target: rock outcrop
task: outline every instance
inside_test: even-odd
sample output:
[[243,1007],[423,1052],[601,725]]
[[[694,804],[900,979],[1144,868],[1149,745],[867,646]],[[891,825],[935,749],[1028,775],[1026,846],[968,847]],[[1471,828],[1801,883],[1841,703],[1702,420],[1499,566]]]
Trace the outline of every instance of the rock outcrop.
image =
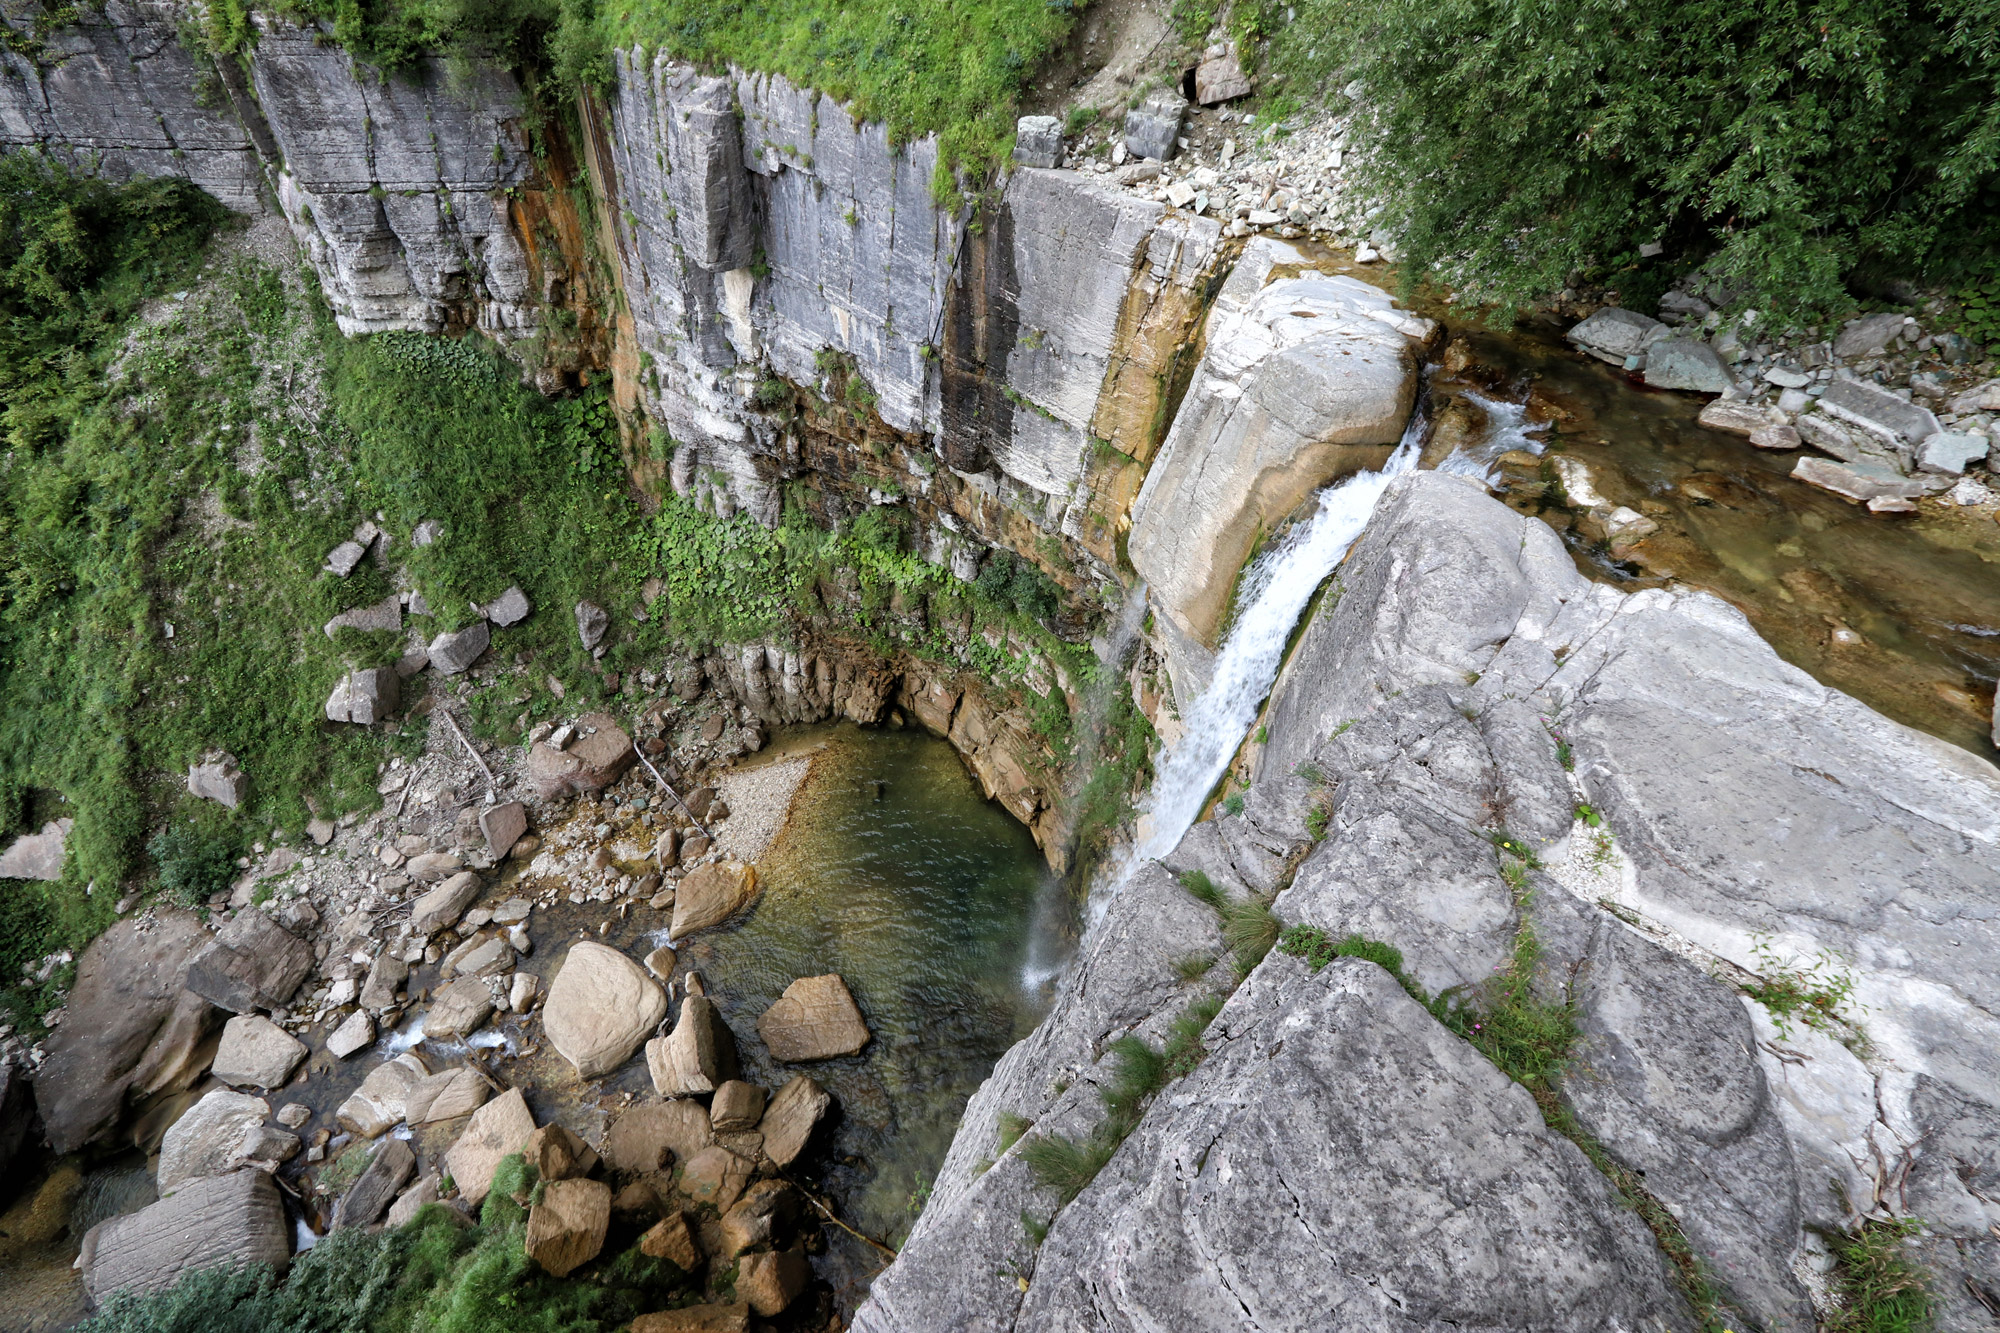
[[[1553,532],[1453,477],[1419,473],[1394,484],[1278,682],[1245,810],[1194,827],[1167,864],[1209,873],[1225,893],[1272,892],[1279,921],[1393,944],[1413,984],[1485,1001],[1487,980],[1533,936],[1538,995],[1572,1005],[1579,1036],[1561,1090],[1581,1129],[1663,1205],[1742,1327],[1810,1331],[1816,1316],[1802,1272],[1817,1228],[1852,1227],[1859,1216],[1921,1215],[1944,1238],[1942,1286],[1992,1256],[1991,1206],[1976,1197],[1986,1155],[1962,1127],[2000,1120],[2000,1031],[1983,1001],[2000,944],[1980,896],[2000,868],[2000,774],[1981,759],[1885,719],[1780,661],[1737,612],[1707,594],[1653,590],[1628,596],[1582,578]],[[1655,1241],[1581,1152],[1546,1122],[1531,1099],[1371,962],[1341,960],[1317,970],[1280,949],[1253,970],[1205,1033],[1206,1059],[1162,1091],[1107,1163],[1066,1207],[994,1133],[1002,1111],[1080,1141],[1100,1125],[1109,1042],[1132,1033],[1158,1044],[1191,997],[1173,962],[1218,940],[1214,918],[1161,867],[1136,867],[1087,935],[1046,1021],[1003,1059],[969,1107],[922,1219],[856,1319],[855,1328],[1304,1327],[1346,1308],[1378,1327],[1691,1328],[1691,1314]],[[1772,1014],[1733,982],[1813,984],[1813,970],[1842,997],[1824,1029]],[[1054,1216],[1038,1250],[1018,1222]]]
[[115,1128],[125,1111],[150,1097],[191,1088],[208,1065],[208,1040],[222,1015],[206,1000],[183,989],[190,963],[212,938],[190,913],[158,912],[147,930],[136,919],[117,922],[84,951],[67,1004],[67,1019],[44,1042],[45,1059],[34,1081],[34,1092],[52,1149],[69,1154]]
[[61,879],[66,839],[74,821],[67,818],[47,822],[39,832],[18,837],[0,854],[0,879],[25,879],[53,881]]

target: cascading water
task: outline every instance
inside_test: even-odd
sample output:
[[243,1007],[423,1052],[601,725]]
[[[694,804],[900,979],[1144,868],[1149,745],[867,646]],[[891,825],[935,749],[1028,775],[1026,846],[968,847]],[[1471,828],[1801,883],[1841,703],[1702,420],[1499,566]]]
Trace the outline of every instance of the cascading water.
[[1245,577],[1242,592],[1244,608],[1217,657],[1210,684],[1185,713],[1185,733],[1161,761],[1149,809],[1151,830],[1133,853],[1133,864],[1169,853],[1192,824],[1247,733],[1276,678],[1290,634],[1306,604],[1360,536],[1391,479],[1416,467],[1425,431],[1425,414],[1419,405],[1397,448],[1380,471],[1358,473],[1320,491],[1315,515],[1277,548],[1260,558]]
[[1487,430],[1478,442],[1468,448],[1457,449],[1437,466],[1438,471],[1468,476],[1493,487],[1501,478],[1496,462],[1503,454],[1517,450],[1541,456],[1547,445],[1533,433],[1547,430],[1548,423],[1529,422],[1526,418],[1526,405],[1490,399],[1467,391],[1463,397],[1480,408],[1487,418]]

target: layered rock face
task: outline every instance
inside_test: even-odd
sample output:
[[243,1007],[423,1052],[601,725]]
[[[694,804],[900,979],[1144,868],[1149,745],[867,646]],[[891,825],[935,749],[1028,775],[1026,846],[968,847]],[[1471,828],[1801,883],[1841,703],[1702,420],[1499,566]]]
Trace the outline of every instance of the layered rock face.
[[522,94],[510,74],[485,64],[448,74],[443,60],[422,60],[414,71],[383,79],[315,28],[262,18],[245,68],[190,49],[179,35],[193,20],[185,5],[141,0],[115,0],[97,13],[85,11],[36,50],[30,13],[0,15],[24,40],[0,53],[0,147],[33,146],[119,179],[135,175],[184,177],[241,212],[281,208],[317,273],[344,332],[478,326],[502,340],[534,331],[540,299],[507,193],[534,175],[522,127]]
[[[1628,596],[1583,579],[1553,533],[1454,477],[1419,473],[1395,484],[1281,678],[1267,722],[1270,738],[1243,813],[1196,825],[1165,863],[1138,866],[1110,893],[1043,1025],[1005,1057],[970,1106],[922,1220],[856,1320],[856,1328],[1690,1328],[1693,1318],[1649,1234],[1575,1145],[1549,1128],[1530,1098],[1366,961],[1338,960],[1320,970],[1277,950],[1232,993],[1206,1035],[1207,1058],[1167,1086],[1101,1171],[1066,1207],[996,1135],[1003,1111],[1080,1140],[1101,1120],[1110,1042],[1130,1033],[1161,1043],[1169,1023],[1212,981],[1183,982],[1175,961],[1222,945],[1213,914],[1176,885],[1174,872],[1202,869],[1230,896],[1271,892],[1281,921],[1387,941],[1426,990],[1478,986],[1512,959],[1525,930],[1540,943],[1539,993],[1573,1003],[1581,1036],[1561,1089],[1581,1128],[1673,1215],[1741,1327],[1810,1331],[1818,1229],[1885,1215],[1924,1217],[1943,1327],[1978,1328],[1999,1267],[1999,1033],[1990,1003],[2000,943],[1986,897],[2000,863],[2000,773],[1959,749],[1886,720],[1780,661],[1735,611],[1709,595],[1652,590]],[[1738,988],[1745,980],[1809,973],[1823,950],[1853,986],[1845,1025],[1782,1020]],[[1490,838],[1499,833],[1536,852],[1539,865],[1511,888]],[[1039,1248],[1021,1226],[1022,1212],[1053,1223]],[[1575,816],[1580,801],[1602,816],[1602,830]]]
[[865,387],[865,403],[891,430],[926,440],[978,490],[1007,497],[1049,531],[1080,538],[1095,438],[1136,459],[1148,457],[1164,424],[1174,355],[1200,314],[1202,282],[1216,258],[1218,227],[1067,172],[1018,171],[978,227],[932,199],[938,147],[929,138],[891,147],[884,126],[855,122],[839,103],[770,76],[703,76],[680,62],[621,52],[611,138],[622,264],[639,346],[652,362],[642,399],[675,437],[674,488],[776,521],[778,472],[799,450],[785,420],[759,410],[754,392],[767,373],[801,385],[824,385],[832,365]]

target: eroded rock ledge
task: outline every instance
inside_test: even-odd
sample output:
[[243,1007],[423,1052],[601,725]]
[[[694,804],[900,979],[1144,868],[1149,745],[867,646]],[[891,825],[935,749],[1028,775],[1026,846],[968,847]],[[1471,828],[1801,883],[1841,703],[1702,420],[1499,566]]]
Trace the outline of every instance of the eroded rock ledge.
[[[2000,943],[1989,890],[2000,867],[2000,772],[1955,747],[1888,721],[1780,661],[1734,610],[1705,593],[1621,593],[1583,580],[1552,533],[1451,476],[1417,473],[1394,487],[1280,680],[1245,811],[1197,825],[1166,863],[1138,866],[1088,933],[1047,1020],[1005,1057],[969,1107],[923,1219],[856,1319],[856,1329],[1431,1328],[1452,1324],[1560,1329],[1689,1329],[1694,1321],[1652,1237],[1575,1146],[1551,1130],[1526,1093],[1416,1005],[1375,964],[1346,959],[1320,970],[1275,951],[1235,990],[1206,1034],[1206,1060],[1163,1090],[1096,1178],[1065,1208],[1026,1166],[1020,1146],[1047,1132],[1082,1138],[1101,1118],[1111,1041],[1133,1032],[1157,1043],[1209,980],[1182,981],[1177,960],[1222,946],[1213,915],[1175,884],[1175,872],[1200,868],[1229,894],[1272,893],[1279,919],[1392,942],[1426,989],[1477,984],[1505,963],[1524,924],[1542,941],[1541,990],[1574,1001],[1582,1039],[1562,1090],[1582,1129],[1668,1208],[1744,1328],[1812,1330],[1820,1230],[1887,1215],[1922,1217],[1942,1328],[1986,1328],[2000,1265],[2000,1023],[1991,1007]],[[1733,982],[1828,950],[1849,961],[1854,988],[1849,1044],[1795,1019],[1783,1029]],[[1521,896],[1509,889],[1488,835],[1502,829],[1539,853]],[[1001,1113],[1032,1119],[1035,1128],[1001,1152]],[[1614,840],[1601,852],[1577,804],[1599,811]],[[1053,1221],[1038,1248],[1022,1214]]]

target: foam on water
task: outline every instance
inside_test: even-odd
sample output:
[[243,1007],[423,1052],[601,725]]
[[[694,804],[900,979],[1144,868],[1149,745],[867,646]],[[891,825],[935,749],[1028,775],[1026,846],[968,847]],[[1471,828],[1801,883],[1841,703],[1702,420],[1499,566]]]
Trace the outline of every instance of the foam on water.
[[1496,462],[1504,453],[1517,450],[1541,456],[1547,445],[1532,433],[1546,431],[1548,423],[1526,421],[1526,405],[1489,399],[1476,393],[1467,392],[1462,396],[1477,405],[1486,415],[1488,429],[1477,444],[1455,450],[1437,466],[1438,471],[1472,477],[1492,487],[1501,479]]

